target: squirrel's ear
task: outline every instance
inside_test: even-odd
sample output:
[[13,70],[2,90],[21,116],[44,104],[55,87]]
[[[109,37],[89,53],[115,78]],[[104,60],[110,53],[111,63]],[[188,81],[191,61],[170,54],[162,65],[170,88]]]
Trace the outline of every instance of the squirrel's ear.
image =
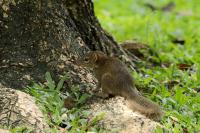
[[97,53],[93,53],[93,61],[96,62],[98,58],[98,54]]

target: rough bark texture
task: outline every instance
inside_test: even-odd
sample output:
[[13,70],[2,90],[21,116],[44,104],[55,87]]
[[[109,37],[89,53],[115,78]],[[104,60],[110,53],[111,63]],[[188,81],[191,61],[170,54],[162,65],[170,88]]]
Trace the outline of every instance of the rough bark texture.
[[52,71],[56,75],[63,73],[64,71],[73,72],[73,60],[88,50],[101,50],[109,54],[113,54],[120,55],[122,52],[117,44],[101,27],[98,21],[94,15],[92,0],[64,0],[60,1],[54,0],[15,0],[15,3],[10,2],[10,4],[3,2],[0,6],[0,83],[6,86],[20,89],[28,84],[30,80],[41,81],[45,72],[48,71]]

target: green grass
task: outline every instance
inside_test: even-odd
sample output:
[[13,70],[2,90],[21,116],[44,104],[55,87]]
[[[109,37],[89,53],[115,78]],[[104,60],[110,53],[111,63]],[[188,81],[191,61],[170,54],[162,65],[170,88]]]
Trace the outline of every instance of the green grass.
[[[148,2],[159,7],[167,4],[170,0],[125,0],[95,0],[94,2],[95,12],[103,27],[105,29],[113,35],[118,42],[135,39],[141,42],[147,43],[151,49],[155,54],[145,55],[156,61],[159,60],[163,64],[168,64],[169,67],[162,67],[158,66],[152,67],[147,67],[147,60],[143,60],[143,65],[139,65],[140,74],[135,72],[133,74],[136,80],[136,84],[141,88],[145,88],[148,93],[147,95],[153,100],[158,102],[166,112],[162,122],[162,124],[172,132],[178,133],[187,131],[189,132],[200,131],[200,94],[195,90],[200,87],[200,45],[200,7],[199,9],[200,1],[198,0],[174,0],[175,6],[174,10],[167,12],[157,11],[153,12],[143,4]],[[187,64],[192,66],[187,70],[182,70],[178,69],[177,64]],[[176,44],[171,41],[176,38],[185,40],[185,45]],[[183,16],[177,14],[185,12],[193,15]],[[175,85],[170,85],[170,82],[175,82]],[[162,132],[160,129],[156,132]]]
[[[200,34],[200,28],[199,23],[200,17],[198,13],[200,12],[200,8],[197,7],[200,5],[200,1],[196,0],[175,0],[176,6],[174,11],[170,12],[159,12],[161,11],[152,12],[151,10],[144,6],[144,3],[149,2],[146,0],[129,0],[124,1],[122,0],[95,0],[95,4],[94,4],[97,17],[99,18],[100,22],[104,28],[108,31],[115,37],[117,41],[122,41],[130,39],[136,39],[142,42],[148,43],[152,48],[158,52],[160,57],[162,61],[183,62],[191,62],[195,63],[200,62],[199,56],[200,54],[200,48],[198,49]],[[176,37],[185,39],[186,43],[183,47],[179,45],[175,46],[170,41],[172,37],[176,38]],[[151,1],[156,5],[161,6],[166,4],[169,1],[165,0],[161,1],[155,0],[157,1]],[[183,16],[177,15],[177,12],[191,12],[194,14],[191,16]]]
[[[70,78],[70,77],[67,73],[66,75],[61,77],[59,82],[57,83],[53,80],[49,72],[48,71],[45,75],[46,79],[46,83],[45,84],[35,83],[32,87],[28,87],[25,91],[35,97],[37,103],[45,116],[47,122],[50,127],[50,128],[45,130],[48,132],[59,133],[58,129],[64,125],[63,129],[65,128],[66,132],[73,133],[83,133],[89,131],[91,131],[101,133],[102,129],[98,126],[98,121],[102,119],[105,115],[103,113],[93,117],[91,117],[91,112],[84,105],[86,101],[90,96],[90,95],[85,93],[81,93],[80,90],[79,86],[75,86],[71,88],[70,88],[69,92],[64,93],[60,91],[64,86],[63,87],[64,82]],[[65,99],[69,97],[73,99],[74,103],[74,107],[70,109],[64,107],[64,103]],[[26,131],[28,132],[26,128],[24,127],[18,127],[12,130],[13,133],[19,132]]]

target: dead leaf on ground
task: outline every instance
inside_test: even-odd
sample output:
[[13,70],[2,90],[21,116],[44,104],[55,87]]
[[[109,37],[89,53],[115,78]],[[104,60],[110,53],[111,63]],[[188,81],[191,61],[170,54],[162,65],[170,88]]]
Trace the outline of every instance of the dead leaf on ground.
[[149,8],[153,11],[158,10],[165,12],[169,12],[173,10],[175,7],[175,3],[174,2],[170,2],[165,5],[161,7],[156,6],[151,3],[145,3],[145,6]]
[[178,80],[172,80],[168,81],[164,81],[163,83],[169,88],[171,88],[180,83],[180,81]]
[[165,11],[167,12],[168,10],[168,12],[173,10],[175,7],[175,3],[173,2],[169,2],[169,3],[162,7],[161,8],[160,10]]
[[132,40],[128,40],[119,44],[123,47],[122,48],[129,50],[132,49],[138,50],[139,49],[147,49],[148,48],[147,44]]
[[185,44],[185,40],[184,39],[176,38],[171,40],[173,41],[172,42],[176,44],[184,45]]
[[147,44],[143,43],[133,40],[127,40],[127,41],[120,43],[120,44],[124,50],[126,50],[132,53],[137,57],[139,58],[143,58],[144,56],[145,55],[141,52],[139,51],[142,49],[148,49],[149,48]]
[[178,69],[183,70],[189,70],[187,69],[191,68],[192,65],[186,64],[177,64]]

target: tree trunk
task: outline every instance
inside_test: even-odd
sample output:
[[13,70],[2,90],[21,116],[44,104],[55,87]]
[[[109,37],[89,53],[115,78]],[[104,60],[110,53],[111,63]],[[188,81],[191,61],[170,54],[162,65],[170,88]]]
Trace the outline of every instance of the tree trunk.
[[114,54],[118,56],[123,54],[123,51],[120,47],[108,33],[104,31],[95,16],[93,8],[93,4],[91,0],[33,0],[16,0],[12,1],[4,0],[0,2],[0,83],[5,86],[20,89],[29,84],[31,80],[36,81],[42,81],[45,71],[53,71],[53,74],[58,75],[66,71],[71,73],[73,82],[78,82],[74,76],[77,70],[74,70],[73,63],[74,59],[83,54],[89,50],[100,50],[110,55]]

